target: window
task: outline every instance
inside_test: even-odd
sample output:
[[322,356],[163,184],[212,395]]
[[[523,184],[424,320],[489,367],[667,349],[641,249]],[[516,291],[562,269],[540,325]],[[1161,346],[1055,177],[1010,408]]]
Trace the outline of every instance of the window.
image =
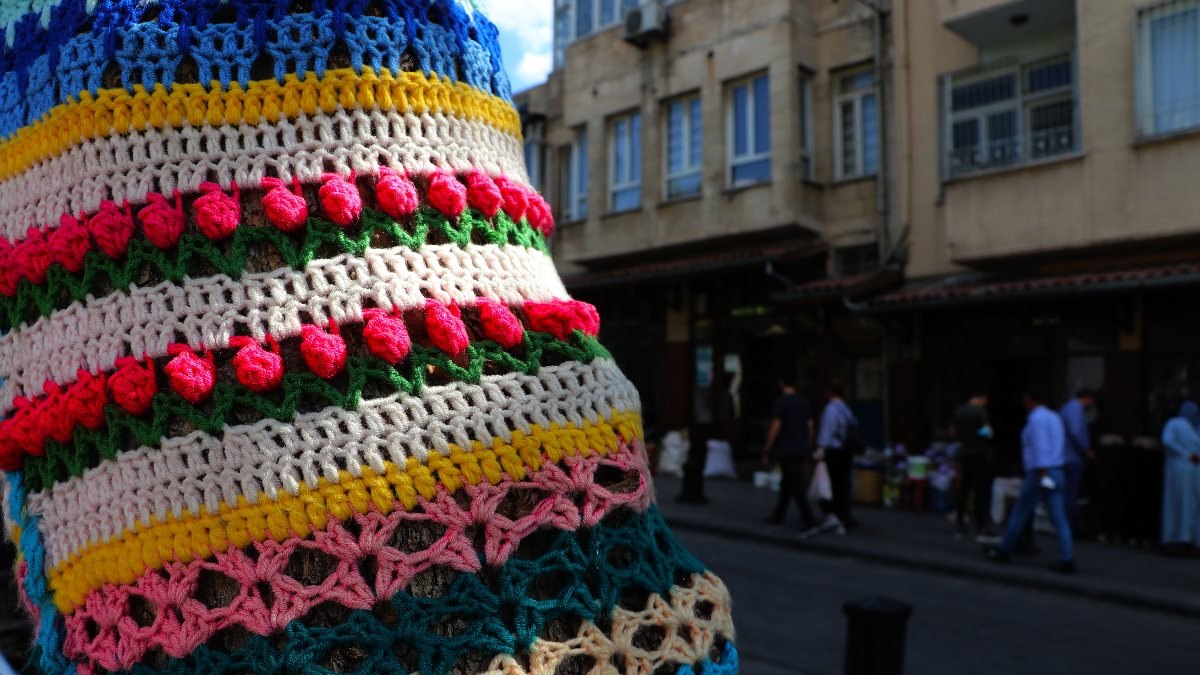
[[874,71],[866,71],[837,77],[837,91],[834,115],[835,126],[836,176],[841,179],[875,175],[878,171],[879,145],[878,97]]
[[800,100],[801,164],[802,179],[811,181],[814,177],[813,169],[814,135],[812,108],[812,89],[811,80],[806,77],[801,79],[799,92]]
[[837,248],[834,253],[835,270],[839,276],[846,277],[858,275],[877,270],[880,266],[880,253],[878,244],[873,243],[860,245]]
[[564,194],[566,198],[564,213],[566,221],[576,221],[586,219],[588,215],[588,193],[589,173],[588,136],[586,128],[580,128],[576,133],[576,140],[564,151]]
[[554,47],[554,61],[555,67],[561,66],[564,60],[566,47],[572,42],[605,28],[621,23],[625,13],[638,5],[640,0],[555,0]]
[[670,101],[666,107],[666,167],[666,199],[675,199],[701,194],[703,144],[701,99],[697,94]]
[[768,75],[764,74],[734,84],[730,87],[728,124],[729,170],[728,180],[731,187],[771,181],[770,98]]
[[946,172],[953,176],[1054,156],[1076,150],[1078,146],[1074,65],[1072,54],[1060,54],[1048,58],[1012,63],[1003,67],[949,77],[946,89],[945,116]]
[[1144,136],[1160,135],[1200,127],[1200,3],[1196,0],[1178,0],[1141,10],[1138,19],[1138,132]]
[[642,204],[641,177],[641,122],[639,113],[635,112],[612,119],[609,126],[610,142],[609,166],[610,210],[616,212],[638,209]]
[[526,125],[525,134],[524,157],[531,184],[539,192],[544,190],[543,176],[544,172],[544,124],[540,122],[531,122]]

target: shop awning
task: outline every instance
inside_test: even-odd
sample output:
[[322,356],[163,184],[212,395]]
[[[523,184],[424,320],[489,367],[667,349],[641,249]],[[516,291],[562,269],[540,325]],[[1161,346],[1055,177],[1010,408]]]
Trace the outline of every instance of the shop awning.
[[871,311],[901,310],[926,307],[941,307],[992,302],[1016,301],[1033,298],[1059,297],[1200,284],[1200,263],[1176,263],[1120,270],[1010,279],[997,279],[978,276],[972,277],[959,276],[912,282],[899,290],[878,296],[869,302],[867,309]]
[[826,253],[828,249],[825,244],[817,242],[791,242],[765,245],[740,247],[665,260],[629,264],[601,271],[591,271],[565,275],[563,281],[570,290],[626,284],[653,280],[690,277],[765,265],[769,263],[806,258]]
[[902,282],[903,276],[899,270],[887,268],[850,276],[822,279],[798,285],[787,290],[773,295],[774,299],[781,302],[799,304],[824,302],[833,299],[859,299],[894,288]]

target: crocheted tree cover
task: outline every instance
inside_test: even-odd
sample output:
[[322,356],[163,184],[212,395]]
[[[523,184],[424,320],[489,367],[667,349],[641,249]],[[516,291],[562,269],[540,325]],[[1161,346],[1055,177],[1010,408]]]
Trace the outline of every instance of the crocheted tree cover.
[[600,319],[593,307],[569,298],[549,258],[550,208],[527,183],[519,121],[500,62],[496,28],[465,0],[0,0],[0,366],[0,460],[6,528],[19,549],[18,589],[37,630],[30,669],[47,673],[115,673],[732,674],[738,669],[728,594],[719,580],[677,543],[653,505],[636,392],[598,341]]

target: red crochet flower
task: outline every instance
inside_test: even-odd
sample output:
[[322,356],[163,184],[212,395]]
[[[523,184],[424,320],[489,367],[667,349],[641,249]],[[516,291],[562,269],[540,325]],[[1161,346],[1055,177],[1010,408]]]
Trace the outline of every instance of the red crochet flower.
[[431,205],[446,216],[453,218],[460,216],[466,207],[467,199],[467,188],[453,175],[447,172],[441,171],[432,174],[429,181],[428,196]]
[[105,424],[104,406],[109,403],[106,381],[106,377],[103,373],[93,374],[79,369],[77,374],[78,380],[68,388],[65,395],[66,399],[65,407],[66,413],[70,419],[90,430],[97,430]]
[[368,319],[363,329],[363,336],[369,350],[373,355],[391,364],[398,363],[406,357],[411,350],[411,339],[404,322],[401,318],[389,315],[379,309],[368,309],[363,313]]
[[167,352],[175,357],[164,367],[170,387],[188,402],[194,405],[202,403],[212,394],[215,384],[215,365],[211,353],[206,353],[202,359],[189,346],[176,344],[169,347]]
[[41,412],[40,416],[46,436],[60,443],[66,443],[71,440],[74,430],[74,422],[65,406],[66,399],[64,391],[60,385],[48,381],[42,386],[46,396],[36,404]]
[[130,240],[134,231],[134,221],[128,205],[123,210],[110,200],[101,201],[99,212],[87,219],[87,228],[101,250],[108,256],[112,258],[119,258],[124,256]]
[[69,272],[76,273],[82,271],[86,258],[86,254],[91,250],[91,241],[87,229],[74,218],[68,215],[63,215],[60,220],[60,226],[52,230],[47,238],[53,262],[60,265]]
[[302,341],[300,347],[301,354],[309,368],[322,379],[331,379],[341,372],[345,367],[347,355],[346,345],[336,324],[331,321],[329,327],[332,333],[325,331],[315,325],[306,325],[302,327]]
[[505,213],[517,223],[525,216],[529,206],[529,190],[524,186],[504,176],[495,178],[495,183],[503,196]]
[[479,313],[481,331],[485,337],[497,343],[506,349],[510,349],[518,345],[523,341],[524,330],[519,320],[507,306],[493,300],[481,298],[476,302]]
[[532,226],[547,236],[553,235],[555,227],[552,212],[549,205],[541,195],[531,191],[528,202],[528,207],[526,212],[526,216]]
[[469,339],[465,325],[460,317],[460,312],[457,306],[448,306],[431,299],[427,299],[425,305],[426,332],[435,346],[453,357],[460,356],[468,347]]
[[108,389],[113,401],[127,412],[136,416],[144,415],[151,409],[153,398],[158,390],[153,361],[147,360],[143,362],[131,357],[122,357],[116,361],[116,370],[108,379]]
[[576,330],[592,335],[599,334],[599,317],[594,307],[586,303],[559,300],[550,302],[526,304],[524,308],[531,328],[536,331],[549,333],[562,341],[566,339]]
[[399,220],[410,216],[416,212],[420,203],[419,195],[416,187],[408,178],[397,173],[391,169],[385,167],[380,169],[380,175],[376,185],[376,198],[380,208],[389,216],[394,219]]
[[174,194],[175,203],[173,206],[164,195],[153,193],[147,196],[148,203],[139,211],[138,216],[144,233],[148,241],[159,249],[168,249],[174,246],[184,232],[186,219],[183,210],[182,198],[177,190]]
[[259,393],[264,393],[278,388],[281,383],[283,374],[283,361],[279,353],[278,344],[272,336],[266,336],[270,351],[265,350],[257,341],[245,336],[238,336],[230,340],[230,347],[240,348],[233,360],[236,377],[241,384],[252,391]]
[[469,204],[489,218],[494,218],[502,206],[504,199],[500,189],[492,178],[482,171],[474,170],[467,175],[467,193]]
[[43,284],[46,279],[46,273],[52,261],[52,255],[49,245],[40,229],[30,228],[27,232],[26,238],[17,244],[14,249],[12,255],[22,275],[35,284]]
[[360,216],[363,206],[361,196],[356,186],[340,176],[335,174],[326,174],[321,178],[324,182],[319,191],[319,198],[325,215],[333,222],[341,227],[345,228],[353,224]]
[[305,226],[309,215],[307,203],[301,193],[298,182],[294,183],[292,191],[288,189],[283,181],[277,178],[264,178],[261,185],[268,190],[261,200],[267,220],[278,229],[287,233],[297,232]]
[[18,268],[12,257],[13,247],[11,243],[6,239],[0,238],[0,293],[6,296],[11,296],[15,295],[20,277]]
[[240,194],[236,183],[232,186],[233,196],[225,194],[217,184],[207,182],[200,185],[200,189],[204,194],[195,200],[193,207],[198,227],[205,236],[215,241],[226,239],[234,233],[241,219]]

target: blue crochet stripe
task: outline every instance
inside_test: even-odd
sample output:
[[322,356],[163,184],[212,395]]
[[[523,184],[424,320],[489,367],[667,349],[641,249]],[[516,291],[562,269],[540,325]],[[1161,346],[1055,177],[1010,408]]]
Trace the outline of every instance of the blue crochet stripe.
[[29,601],[38,608],[39,621],[36,627],[36,641],[31,659],[32,664],[37,671],[49,674],[74,674],[76,669],[63,654],[62,647],[65,637],[63,622],[53,602],[51,593],[48,587],[44,564],[45,552],[41,539],[38,518],[25,510],[26,492],[20,472],[8,472],[5,477],[8,482],[8,512],[22,530],[17,545],[27,566],[23,583]]
[[[341,44],[348,50],[353,68],[401,70],[401,57],[408,51],[426,75],[440,74],[511,101],[511,88],[501,60],[496,26],[454,0],[314,0],[311,13],[288,12],[289,0],[229,0],[224,6],[217,0],[166,0],[143,8],[134,0],[99,0],[90,17],[85,11],[87,0],[67,0],[50,11],[49,27],[43,28],[38,14],[26,14],[17,24],[13,42],[0,48],[0,138],[42,117],[50,109],[85,91],[96,93],[107,69],[117,69],[124,87],[171,85],[183,59],[194,61],[202,84],[219,81],[222,87],[249,82],[253,65],[269,58],[275,78],[281,81],[286,73],[325,72],[330,52]],[[139,22],[144,10],[159,12],[153,21]]]
[[700,663],[698,670],[691,665],[684,665],[678,670],[676,675],[738,675],[739,668],[738,651],[732,642],[727,642],[722,651],[720,662],[715,662],[711,659],[707,659]]

